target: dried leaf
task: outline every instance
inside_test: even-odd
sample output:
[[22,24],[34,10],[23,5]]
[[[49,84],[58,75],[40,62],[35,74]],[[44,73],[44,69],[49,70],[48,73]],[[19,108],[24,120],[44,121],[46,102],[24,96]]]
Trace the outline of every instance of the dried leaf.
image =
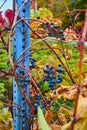
[[48,123],[50,123],[50,122],[54,116],[54,115],[51,110],[48,110],[46,113],[45,118]]
[[[87,128],[87,98],[84,98],[84,97],[80,95],[79,98],[79,100],[77,110],[77,117],[78,121],[76,123],[74,127],[74,130],[86,130]],[[67,123],[67,124],[63,126],[61,130],[70,130],[71,124],[71,122]]]
[[70,110],[66,109],[68,108],[60,107],[59,111],[58,112],[58,117],[60,121],[63,125],[67,123],[67,120],[70,116]]
[[61,128],[61,130],[70,130],[71,124],[73,122],[70,122],[68,123]]
[[61,130],[61,126],[56,124],[51,124],[50,126],[52,130]]
[[87,88],[87,77],[86,77],[83,82],[82,85],[82,86]]

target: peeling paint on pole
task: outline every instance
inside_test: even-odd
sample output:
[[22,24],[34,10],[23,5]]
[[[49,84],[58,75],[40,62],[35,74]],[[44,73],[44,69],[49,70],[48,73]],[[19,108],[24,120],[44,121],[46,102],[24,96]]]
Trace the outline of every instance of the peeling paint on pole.
[[[13,101],[14,103],[13,112],[14,126],[14,130],[28,130],[28,126],[29,110],[29,104],[27,104],[25,99],[21,92],[20,91],[14,78],[13,79]],[[14,30],[15,34],[13,38],[13,59],[15,63],[16,60],[19,56],[24,50],[25,49],[30,45],[30,31],[26,24],[22,21],[15,27],[16,28]],[[21,78],[19,78],[17,79],[24,92],[25,92],[28,98],[29,98],[29,78],[27,75],[25,79]],[[19,17],[24,18],[29,18],[30,14],[29,11],[30,13],[30,0],[28,0],[28,1],[23,7],[20,11],[19,13]],[[24,66],[29,70],[29,60],[30,58],[28,57],[22,61],[19,65]],[[21,75],[19,74],[25,75],[26,73],[23,69],[23,68],[18,67],[16,70],[17,74],[18,74]],[[21,5],[23,4],[24,0],[13,0],[17,3],[17,7],[20,8]],[[27,50],[22,56],[19,60],[20,60],[24,57],[29,54],[29,50]],[[25,21],[29,23],[29,20],[27,20]]]

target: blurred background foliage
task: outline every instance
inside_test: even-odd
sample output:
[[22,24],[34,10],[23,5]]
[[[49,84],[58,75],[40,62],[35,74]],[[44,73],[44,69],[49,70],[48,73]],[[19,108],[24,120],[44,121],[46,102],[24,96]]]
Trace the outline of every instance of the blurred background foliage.
[[[67,12],[67,11],[71,10],[70,11],[74,9],[87,9],[87,1],[85,0],[33,0],[31,1],[35,1],[34,2],[37,7],[36,9],[39,10],[39,8],[45,8],[49,9],[49,12],[50,10],[53,14],[53,16],[61,20],[62,20],[63,24],[64,25],[62,25],[64,29],[71,24],[71,22],[69,18],[69,16]],[[76,25],[78,28],[80,24],[81,25],[83,24],[81,24],[84,18],[84,14],[82,13],[80,18],[77,20]],[[78,20],[79,22],[81,23],[77,24]],[[77,14],[74,14],[73,19],[74,17],[74,16]],[[36,11],[37,13],[36,14],[39,12],[37,11]],[[48,11],[47,14],[49,13]]]

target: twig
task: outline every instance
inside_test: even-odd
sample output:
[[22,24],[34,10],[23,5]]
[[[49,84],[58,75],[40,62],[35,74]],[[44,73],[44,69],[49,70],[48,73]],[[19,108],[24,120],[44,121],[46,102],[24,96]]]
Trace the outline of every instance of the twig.
[[[62,61],[59,56],[51,46],[46,40],[43,40],[44,42],[48,47],[55,55],[60,62],[65,68],[65,69],[69,76],[73,84],[77,83],[76,82],[72,76],[72,75],[68,70]],[[30,25],[23,20],[25,22],[23,23],[27,23],[26,24],[31,30],[31,31],[41,39],[43,39],[38,33],[34,31]]]

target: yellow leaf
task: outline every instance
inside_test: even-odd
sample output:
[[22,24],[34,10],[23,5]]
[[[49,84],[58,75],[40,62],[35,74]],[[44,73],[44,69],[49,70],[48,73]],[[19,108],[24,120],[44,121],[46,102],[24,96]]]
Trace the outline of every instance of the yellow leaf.
[[[87,98],[84,97],[80,95],[79,98],[77,110],[77,117],[79,117],[79,118],[74,127],[74,130],[86,130],[87,128]],[[71,126],[71,122],[67,123],[67,124],[63,126],[61,130],[70,130]]]
[[71,124],[73,122],[70,122],[68,123],[61,128],[61,130],[70,130]]
[[[77,110],[77,114],[80,113],[84,113],[86,111],[85,107],[87,107],[87,98],[84,97],[80,95],[79,98]],[[80,117],[84,117],[82,115],[84,114],[81,114]]]
[[67,123],[67,119],[71,118],[70,117],[70,110],[61,106],[58,112],[58,117],[60,121],[62,124],[66,124]]
[[87,128],[87,119],[85,118],[86,119],[82,119],[78,121],[75,125],[74,130],[86,130]]
[[52,130],[61,130],[61,126],[56,124],[51,124],[50,126]]

